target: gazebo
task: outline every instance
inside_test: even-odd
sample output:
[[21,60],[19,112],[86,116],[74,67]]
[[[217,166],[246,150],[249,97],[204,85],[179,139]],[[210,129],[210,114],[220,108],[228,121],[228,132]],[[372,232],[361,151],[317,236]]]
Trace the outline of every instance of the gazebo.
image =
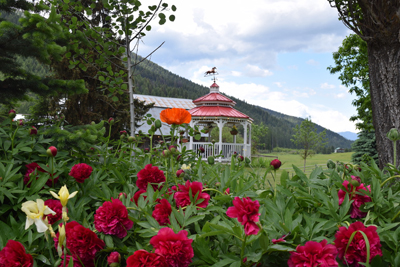
[[[216,83],[214,77],[214,82],[210,88],[210,93],[193,101],[196,106],[188,111],[193,115],[190,124],[191,127],[198,126],[202,126],[204,129],[209,130],[216,126],[219,128],[219,139],[214,146],[214,151],[212,150],[211,131],[208,134],[208,142],[197,142],[191,135],[190,140],[187,144],[189,149],[197,151],[200,147],[204,147],[205,151],[203,157],[206,158],[212,155],[217,155],[222,152],[223,157],[218,159],[219,162],[226,161],[230,161],[232,154],[236,153],[246,157],[251,158],[251,126],[253,119],[246,115],[240,112],[234,108],[236,102],[221,94],[220,95],[219,87]],[[233,143],[222,143],[222,131],[223,127],[232,127],[242,125],[244,129],[244,143],[236,143],[236,135],[233,136]]]

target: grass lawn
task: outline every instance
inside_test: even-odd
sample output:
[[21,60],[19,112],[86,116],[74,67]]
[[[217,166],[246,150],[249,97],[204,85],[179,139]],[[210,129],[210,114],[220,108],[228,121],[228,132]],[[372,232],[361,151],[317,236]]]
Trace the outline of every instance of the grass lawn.
[[[303,170],[304,160],[297,154],[293,154],[281,152],[277,152],[269,154],[262,154],[263,156],[267,156],[269,157],[252,158],[252,165],[254,165],[253,170],[261,176],[264,176],[266,169],[262,167],[259,167],[258,161],[268,162],[264,164],[266,164],[275,158],[278,158],[282,162],[282,166],[277,172],[278,181],[282,170],[286,170],[289,174],[289,178],[295,175],[292,165],[294,165]],[[313,169],[315,169],[316,165],[320,166],[324,169],[327,169],[326,163],[330,159],[335,162],[338,161],[346,163],[351,163],[351,156],[353,152],[349,152],[347,153],[318,154],[317,154],[307,159],[306,164],[306,170],[305,172],[307,175],[311,173]],[[271,184],[273,184],[273,178],[271,173],[268,173],[267,177]]]

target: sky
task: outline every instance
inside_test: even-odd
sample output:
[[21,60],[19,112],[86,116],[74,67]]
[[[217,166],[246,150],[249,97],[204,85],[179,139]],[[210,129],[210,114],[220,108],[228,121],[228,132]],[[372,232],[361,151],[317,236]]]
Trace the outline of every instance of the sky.
[[152,30],[143,38],[138,53],[144,57],[165,41],[164,45],[149,58],[155,63],[184,78],[208,87],[212,84],[211,77],[204,77],[204,72],[216,66],[219,74],[217,83],[220,87],[220,91],[250,103],[289,115],[304,118],[311,117],[312,121],[335,132],[342,132],[346,131],[357,132],[354,123],[349,121],[349,117],[356,114],[356,108],[350,104],[356,96],[349,94],[347,88],[341,85],[338,74],[330,74],[326,67],[334,65],[332,55],[351,32],[339,21],[336,9],[331,8],[327,0],[253,0],[249,1],[227,0],[173,0],[167,1],[170,5],[174,4],[177,8],[176,12],[168,11],[166,15],[175,14],[176,20],[159,26],[155,20],[152,24]]

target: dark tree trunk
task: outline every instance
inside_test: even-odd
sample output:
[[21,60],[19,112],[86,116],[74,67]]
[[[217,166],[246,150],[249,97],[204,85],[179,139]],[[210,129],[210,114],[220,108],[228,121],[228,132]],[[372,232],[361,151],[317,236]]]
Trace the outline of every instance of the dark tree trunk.
[[[400,129],[400,44],[397,34],[385,43],[368,41],[369,68],[370,78],[370,88],[373,116],[373,123],[375,130],[377,149],[379,157],[379,163],[381,169],[388,163],[393,163],[393,147],[392,143],[386,136],[387,132],[392,128]],[[397,161],[396,166],[399,166],[399,155],[400,147],[398,143],[397,148]]]

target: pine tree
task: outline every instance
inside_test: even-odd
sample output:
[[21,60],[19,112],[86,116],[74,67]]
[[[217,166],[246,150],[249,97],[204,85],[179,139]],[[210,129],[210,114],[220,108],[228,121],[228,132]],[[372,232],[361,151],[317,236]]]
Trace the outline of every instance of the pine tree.
[[364,162],[368,164],[371,160],[372,158],[378,165],[378,154],[376,148],[376,142],[375,133],[372,129],[372,131],[363,130],[358,134],[358,138],[352,145],[352,149],[354,152],[352,155],[352,161],[357,164],[361,163],[359,162]]

